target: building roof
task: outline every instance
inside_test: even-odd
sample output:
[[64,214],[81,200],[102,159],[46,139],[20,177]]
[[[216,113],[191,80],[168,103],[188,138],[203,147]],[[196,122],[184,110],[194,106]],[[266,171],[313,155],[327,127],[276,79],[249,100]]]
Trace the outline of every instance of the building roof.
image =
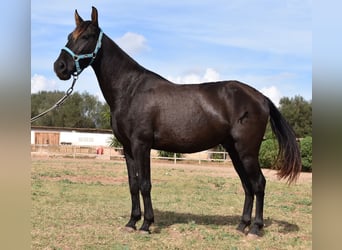
[[35,130],[56,131],[75,131],[79,132],[96,133],[111,134],[113,133],[111,129],[107,129],[89,128],[79,128],[63,127],[59,127],[41,126],[31,126],[31,130]]

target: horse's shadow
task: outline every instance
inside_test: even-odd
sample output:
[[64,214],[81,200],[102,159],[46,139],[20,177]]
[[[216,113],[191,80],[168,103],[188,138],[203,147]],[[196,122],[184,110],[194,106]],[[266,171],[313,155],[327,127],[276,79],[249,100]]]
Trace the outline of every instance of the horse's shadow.
[[[162,211],[158,209],[154,210],[155,218],[157,222],[155,225],[156,229],[153,231],[158,232],[175,224],[185,224],[194,223],[200,225],[213,225],[220,226],[229,225],[236,226],[240,223],[241,216],[237,215],[219,216],[221,215],[201,215],[189,213],[182,213],[167,211]],[[299,231],[299,226],[295,224],[292,224],[286,221],[278,220],[270,218],[264,219],[264,229],[270,226],[273,224],[277,224],[279,228],[278,232],[285,234],[293,232]]]

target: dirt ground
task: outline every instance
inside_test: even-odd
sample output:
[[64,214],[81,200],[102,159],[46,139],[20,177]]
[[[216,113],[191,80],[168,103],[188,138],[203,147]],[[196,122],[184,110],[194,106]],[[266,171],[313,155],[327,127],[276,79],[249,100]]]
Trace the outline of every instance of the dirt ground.
[[[176,169],[195,174],[198,172],[204,173],[209,176],[218,177],[239,178],[231,162],[219,163],[213,163],[215,162],[197,164],[193,162],[189,163],[182,163],[178,162],[175,165],[172,161],[158,160],[152,160],[151,164],[152,174],[154,169],[159,169],[167,167],[169,168]],[[118,178],[102,176],[97,176],[96,179],[104,184],[111,183],[120,183],[127,182],[127,178]],[[261,169],[266,179],[267,180],[278,181],[286,183],[286,180],[280,180],[277,176],[277,171],[270,169]],[[101,160],[97,159],[63,159],[63,161],[73,161],[82,162],[87,165],[92,165],[91,163],[94,161],[104,161],[108,163],[113,162],[125,164],[125,162],[123,161]],[[312,183],[312,173],[302,172],[297,180],[297,184],[304,183]],[[94,181],[93,177],[87,176],[68,176],[68,180],[78,182],[81,177],[83,182],[87,183]],[[45,178],[58,180],[64,177],[47,177]],[[43,159],[40,157],[33,157],[32,160],[39,159]],[[157,180],[153,180],[154,182]]]
[[[217,164],[213,163],[193,164],[188,164],[178,163],[176,164],[157,161],[158,162],[152,162],[152,172],[154,168],[161,168],[166,166],[193,172],[197,170],[208,172],[208,175],[212,176],[229,177],[234,177],[239,178],[232,164],[230,163],[221,163]],[[280,180],[277,176],[277,171],[270,169],[262,169],[262,171],[266,179],[266,180],[279,181],[286,183],[286,180]],[[308,183],[312,182],[312,173],[302,172],[298,178],[297,183]]]

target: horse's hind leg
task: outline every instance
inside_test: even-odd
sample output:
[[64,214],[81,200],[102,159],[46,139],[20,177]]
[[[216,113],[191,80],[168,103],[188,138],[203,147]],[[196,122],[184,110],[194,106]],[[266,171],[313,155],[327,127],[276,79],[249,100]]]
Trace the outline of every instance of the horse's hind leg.
[[256,198],[255,220],[250,229],[249,234],[260,235],[260,230],[263,228],[264,224],[263,216],[264,198],[265,189],[266,181],[262,173],[259,165],[258,158],[254,156],[246,156],[242,157],[242,161],[243,165],[248,177],[250,185],[251,185],[252,191]]
[[251,224],[251,220],[254,198],[254,194],[256,197],[256,214],[255,219],[253,224],[250,228],[249,234],[259,235],[262,228],[264,224],[263,219],[264,189],[265,190],[266,181],[261,171],[258,160],[258,154],[259,146],[255,147],[251,147],[251,145],[239,142],[235,142],[234,145],[230,146],[224,145],[229,153],[232,160],[234,166],[239,176],[244,189],[245,195],[245,199],[242,217],[237,229],[242,232],[244,232],[245,228]]
[[253,189],[255,190],[256,200],[256,214],[254,223],[249,232],[249,234],[259,235],[260,231],[264,226],[263,214],[264,202],[265,188],[266,184],[266,180],[261,171],[260,171],[259,175],[253,180]]
[[250,182],[244,169],[237,152],[236,152],[235,148],[231,148],[225,145],[226,146],[224,146],[229,153],[231,159],[233,163],[234,167],[240,178],[244,191],[245,195],[245,199],[244,204],[241,220],[237,228],[238,231],[244,232],[245,228],[251,224],[251,218],[254,199],[254,195],[252,187]]

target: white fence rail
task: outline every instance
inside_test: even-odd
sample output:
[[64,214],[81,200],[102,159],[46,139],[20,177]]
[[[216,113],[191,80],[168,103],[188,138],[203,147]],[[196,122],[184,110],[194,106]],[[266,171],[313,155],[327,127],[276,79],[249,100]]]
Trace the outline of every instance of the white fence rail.
[[[223,162],[230,161],[230,159],[227,152],[209,151],[203,151],[202,154],[207,154],[207,157],[180,157],[175,153],[174,152],[172,157],[156,156],[151,156],[151,159],[157,159],[173,161],[175,165],[177,162],[178,161],[195,161],[199,163],[197,164],[201,164],[203,162],[209,162],[207,161],[216,162]],[[211,157],[211,155],[221,155],[218,157]]]
[[[95,158],[111,160],[124,160],[123,148],[102,147],[87,146],[69,145],[50,145],[46,144],[42,145],[32,144],[31,147],[31,156],[36,157],[55,157],[78,158]],[[197,162],[199,165],[203,162],[226,162],[231,160],[226,152],[212,151],[208,150],[193,154],[182,154],[179,156],[175,153],[170,157],[165,157],[159,156],[158,151],[152,149],[151,159],[164,160],[173,161],[174,164],[181,161],[190,161]]]

